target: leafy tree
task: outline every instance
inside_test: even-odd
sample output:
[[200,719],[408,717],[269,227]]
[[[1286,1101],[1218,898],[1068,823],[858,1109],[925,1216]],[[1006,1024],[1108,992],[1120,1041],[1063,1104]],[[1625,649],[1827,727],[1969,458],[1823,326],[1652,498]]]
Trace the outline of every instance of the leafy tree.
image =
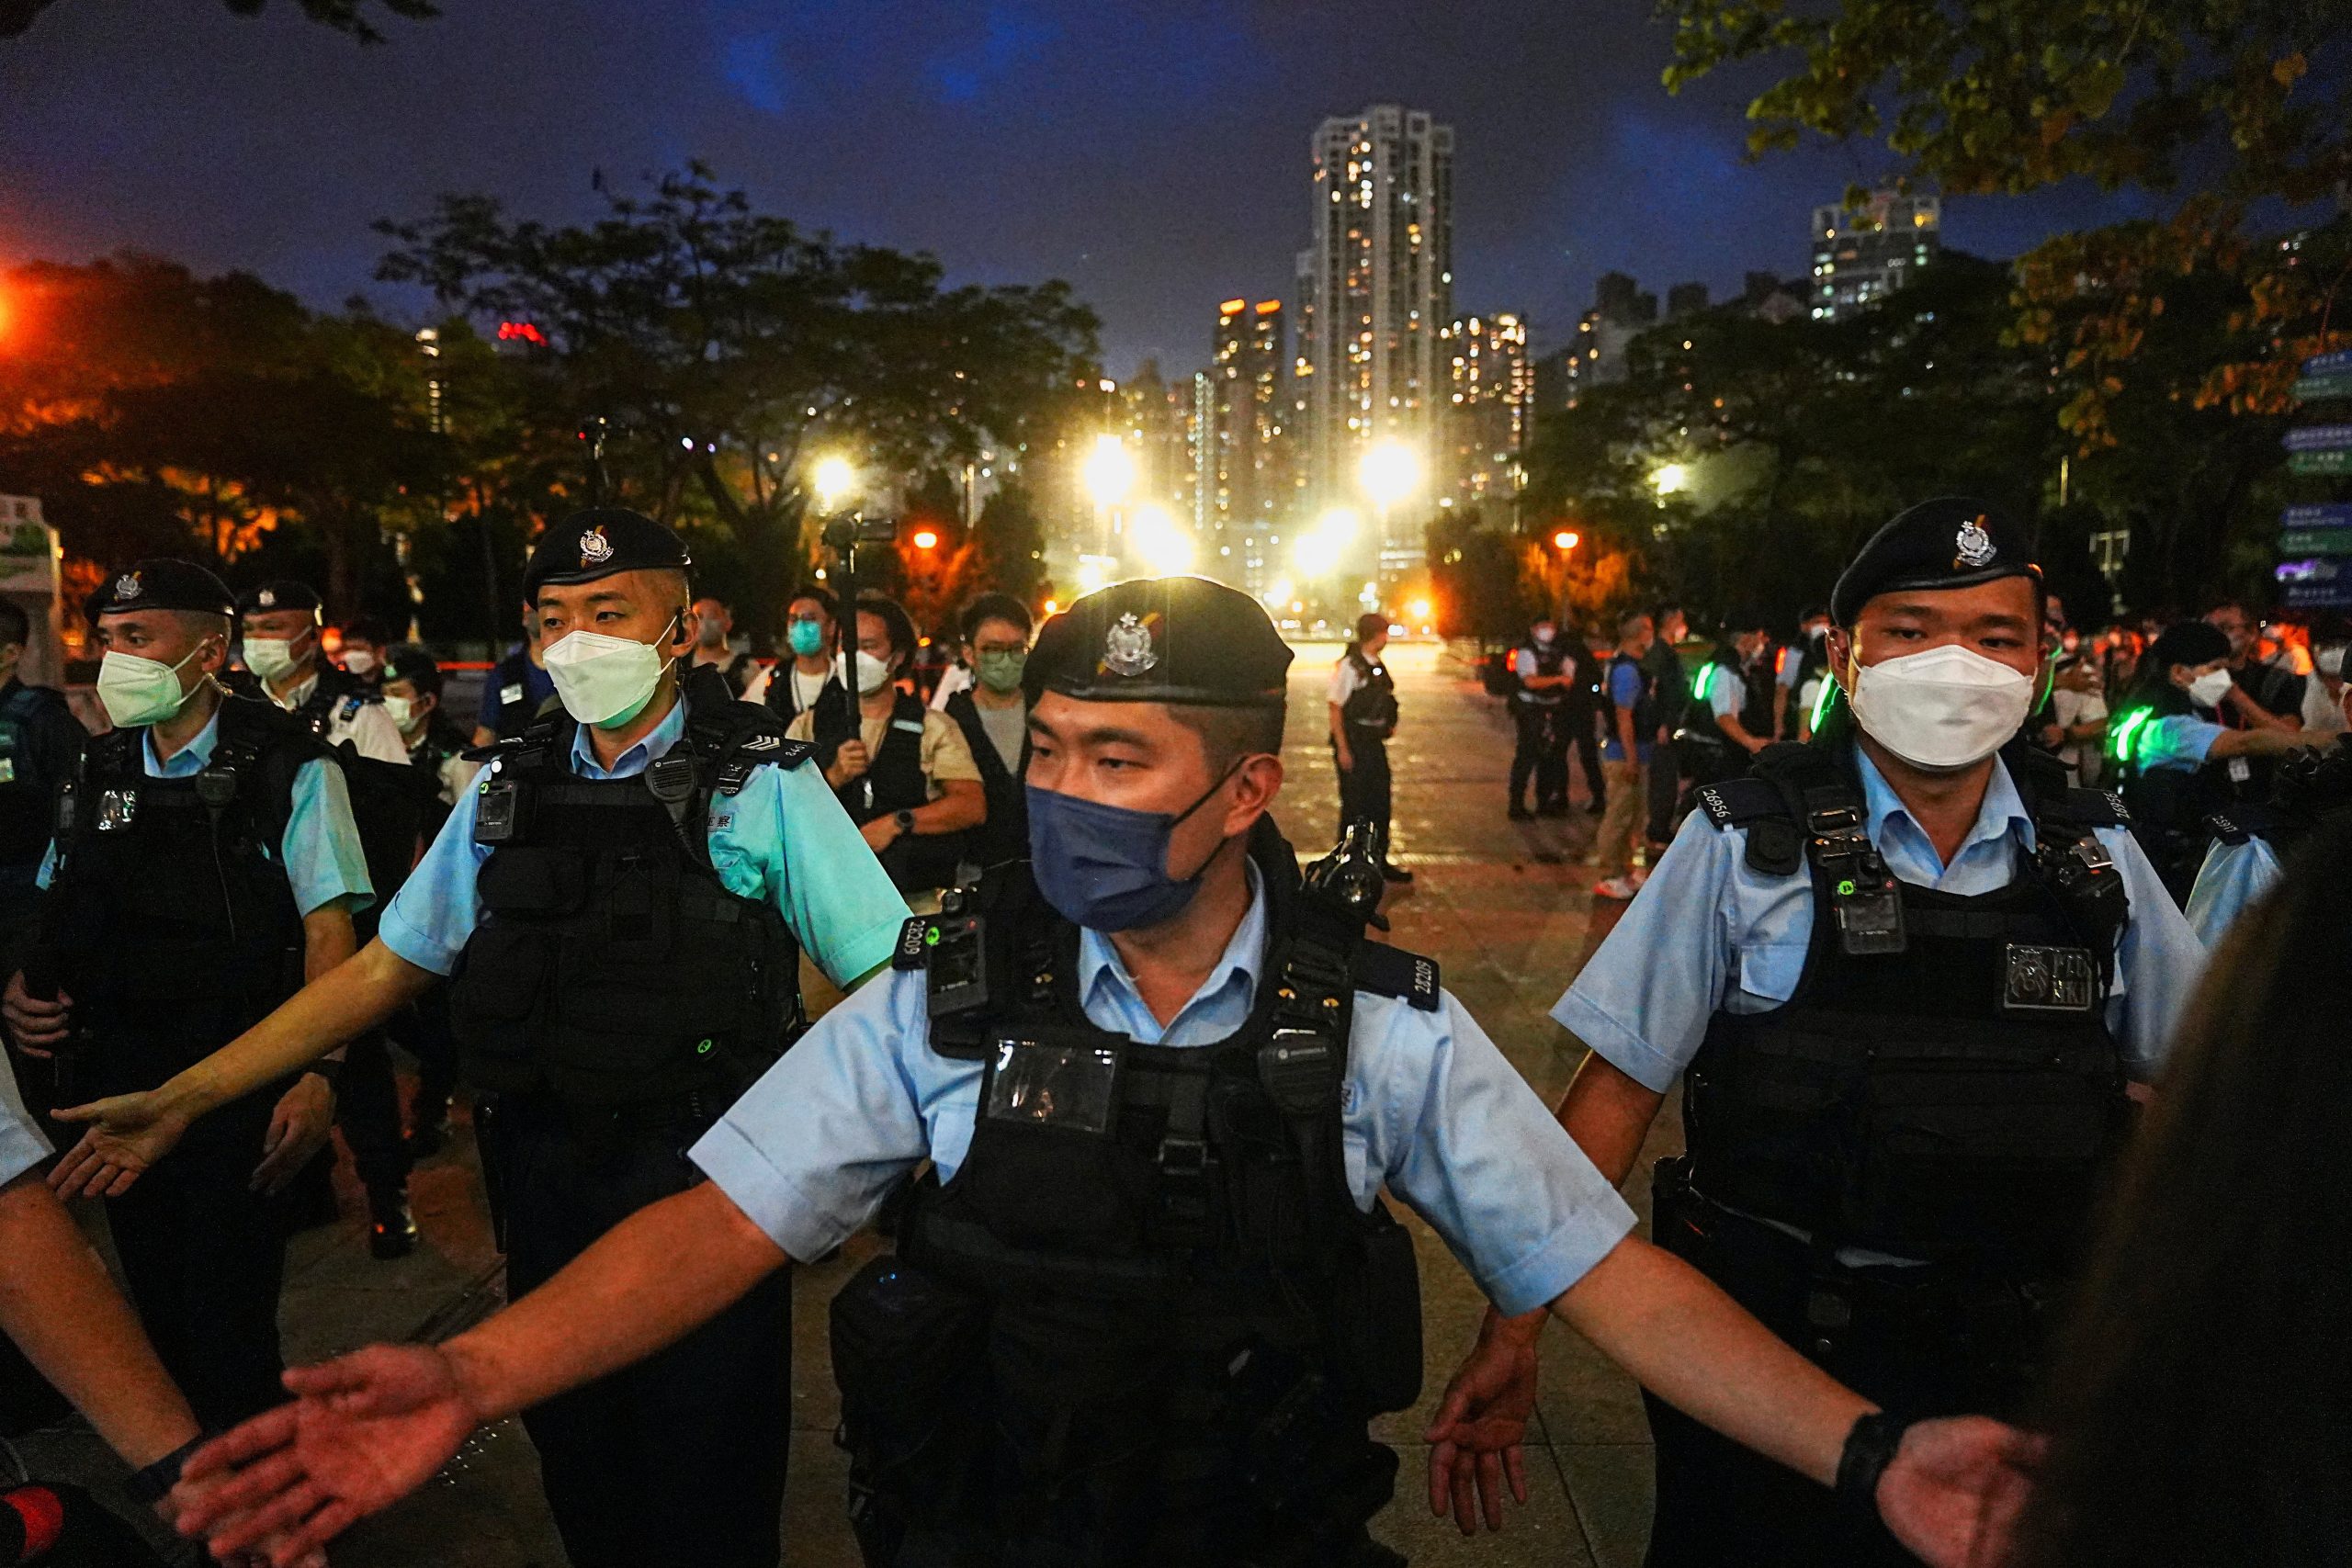
[[[384,42],[384,35],[374,27],[369,10],[371,0],[295,0],[300,9],[308,18],[368,44]],[[0,39],[22,36],[57,0],[0,0]],[[439,17],[439,9],[429,0],[372,0],[390,15],[407,19],[426,19]],[[250,17],[263,13],[267,0],[221,0],[232,14]]]
[[576,421],[604,415],[614,431],[606,471],[616,496],[668,521],[723,529],[743,570],[739,614],[754,637],[771,635],[784,591],[806,564],[807,469],[822,448],[838,446],[886,472],[959,467],[993,441],[1012,446],[1060,408],[1091,367],[1096,321],[1061,285],[947,288],[933,257],[842,243],[754,210],[741,190],[721,190],[697,163],[656,179],[642,196],[605,190],[606,215],[584,228],[510,219],[487,197],[446,197],[424,220],[379,225],[399,245],[379,265],[382,279],[417,283],[476,323],[529,323],[532,365]]
[[1007,481],[983,505],[973,540],[980,557],[976,575],[980,582],[1022,600],[1035,610],[1052,586],[1044,570],[1045,541],[1043,525],[1030,491],[1023,484]]
[[2297,359],[2352,341],[2343,310],[2330,311],[2346,272],[2252,240],[2248,218],[2267,201],[2299,207],[2336,198],[2352,180],[2352,38],[2340,0],[1849,0],[1798,12],[1781,0],[1661,0],[1676,36],[1669,89],[1738,62],[1767,60],[1782,73],[1747,105],[1752,154],[1793,147],[1808,131],[1840,141],[1883,140],[1904,178],[1935,181],[1951,194],[2018,193],[2085,177],[2105,187],[2188,192],[2164,219],[2060,238],[2028,258],[2019,279],[2030,333],[2042,311],[2079,304],[2062,346],[2069,368],[2084,372],[2063,409],[2066,427],[2086,452],[2110,442],[2105,410],[2177,280],[2208,271],[2240,279],[2249,293],[2247,321],[2265,330],[2242,352],[2205,367],[2196,395],[2241,411],[2278,412]]

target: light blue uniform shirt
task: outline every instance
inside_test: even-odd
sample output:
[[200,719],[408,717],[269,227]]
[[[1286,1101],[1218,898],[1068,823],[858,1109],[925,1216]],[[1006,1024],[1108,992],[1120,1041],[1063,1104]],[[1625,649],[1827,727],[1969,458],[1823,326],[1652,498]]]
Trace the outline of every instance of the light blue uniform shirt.
[[[712,865],[729,892],[776,908],[819,967],[837,984],[845,985],[889,960],[908,908],[814,765],[794,767],[758,766],[739,794],[712,798],[707,831]],[[494,847],[475,842],[475,823],[481,793],[502,765],[493,761],[452,811],[435,840],[383,915],[379,935],[402,959],[435,974],[449,975],[481,917],[477,874]],[[648,735],[621,754],[608,772],[595,761],[587,726],[576,729],[570,771],[588,781],[636,776],[684,739],[684,704],[677,702]]]
[[1707,697],[1711,711],[1717,717],[1737,717],[1747,705],[1747,693],[1743,672],[1736,667],[1718,664],[1712,664]]
[[[1762,1013],[1791,999],[1804,965],[1815,915],[1809,871],[1770,877],[1746,863],[1746,829],[1718,829],[1703,812],[1693,812],[1620,922],[1553,1010],[1552,1017],[1613,1066],[1652,1091],[1664,1093],[1698,1052],[1713,1012]],[[2123,876],[2132,913],[2120,938],[2107,1021],[2134,1077],[2151,1078],[2165,1057],[2173,1030],[2203,964],[2203,948],[2127,829],[2095,830]],[[1997,759],[1977,818],[1949,867],[1868,758],[1857,750],[1870,837],[1894,875],[1910,884],[1960,896],[1977,896],[2006,886],[2034,841],[2034,827],[2005,767]]]
[[2130,742],[2135,762],[2143,769],[2192,770],[2205,761],[2216,739],[2227,731],[2224,726],[2192,715],[2185,714],[2152,717],[2143,723]]
[[2258,835],[2236,845],[2217,840],[2210,849],[2197,876],[2187,908],[2187,919],[2207,948],[2215,948],[2234,920],[2272,888],[2281,877],[2281,868],[2275,849]]
[[0,1187],[4,1187],[47,1157],[51,1149],[28,1115],[5,1053],[0,1055]]
[[[298,911],[305,916],[338,898],[346,898],[353,912],[371,905],[374,896],[341,766],[331,759],[314,758],[300,766],[291,784],[289,815],[281,838],[278,862],[286,870]],[[164,762],[158,760],[151,730],[142,739],[142,761],[146,776],[171,779],[192,778],[209,766],[219,739],[218,712],[196,738]],[[55,871],[56,849],[52,841],[37,875],[38,885],[46,889]]]
[[[1358,991],[1341,1104],[1347,1179],[1359,1207],[1368,1212],[1384,1182],[1435,1229],[1505,1314],[1521,1314],[1548,1303],[1577,1281],[1634,1228],[1633,1212],[1567,1136],[1535,1093],[1449,993],[1435,1012]],[[924,973],[892,972],[827,1013],[690,1151],[692,1158],[770,1238],[794,1258],[819,1258],[865,1224],[897,1182],[926,1157],[950,1180],[971,1146],[983,1064],[950,1059],[931,1050]],[[1078,981],[1085,1014],[1098,1027],[1151,1045],[1202,1046],[1231,1037],[1250,1014],[1266,937],[1265,900],[1261,890],[1206,980],[1163,1030],[1105,937],[1082,932]]]

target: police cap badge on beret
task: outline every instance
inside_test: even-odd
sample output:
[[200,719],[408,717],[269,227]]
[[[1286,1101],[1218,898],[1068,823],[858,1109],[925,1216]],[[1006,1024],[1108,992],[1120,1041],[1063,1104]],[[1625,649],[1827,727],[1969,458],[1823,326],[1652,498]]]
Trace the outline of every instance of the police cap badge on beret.
[[1046,623],[1026,662],[1023,683],[1032,701],[1047,690],[1087,701],[1126,701],[1214,706],[1275,706],[1283,702],[1291,654],[1261,604],[1240,591],[1196,576],[1131,580],[1091,593]]
[[1981,500],[1947,496],[1917,504],[1891,520],[1870,539],[1838,579],[1831,596],[1831,615],[1838,625],[1850,626],[1866,601],[1882,593],[1905,590],[1944,590],[1968,587],[2012,576],[2026,576],[2041,581],[2041,570],[2032,559],[2030,538],[2008,517]]
[[621,572],[644,570],[690,570],[691,555],[677,534],[640,513],[622,508],[597,508],[580,512],[548,526],[529,559],[524,580],[525,602],[535,603],[541,585],[587,582]]
[[287,610],[307,611],[316,615],[322,610],[322,599],[312,587],[297,580],[273,579],[247,591],[237,598],[237,610],[242,615]]
[[232,618],[235,614],[235,599],[219,577],[202,566],[170,558],[146,558],[110,576],[85,605],[88,615],[94,622],[99,615],[146,609],[158,609],[210,614]]

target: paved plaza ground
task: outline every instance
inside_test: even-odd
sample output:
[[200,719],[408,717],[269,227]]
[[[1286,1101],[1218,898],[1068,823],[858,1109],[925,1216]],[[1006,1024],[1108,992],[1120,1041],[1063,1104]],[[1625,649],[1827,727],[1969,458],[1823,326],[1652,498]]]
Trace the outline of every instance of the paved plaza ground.
[[[1511,730],[1500,703],[1483,694],[1460,653],[1423,642],[1390,649],[1404,717],[1391,753],[1396,784],[1396,857],[1418,876],[1388,902],[1395,942],[1437,958],[1449,986],[1547,1101],[1558,1097],[1583,1052],[1545,1013],[1602,935],[1616,906],[1593,907],[1583,855],[1595,818],[1510,822],[1503,812]],[[1405,1454],[1399,1497],[1374,1529],[1417,1563],[1476,1562],[1498,1568],[1638,1568],[1647,1532],[1651,1470],[1646,1431],[1634,1386],[1562,1325],[1547,1328],[1540,1420],[1530,1434],[1531,1505],[1511,1514],[1505,1533],[1467,1544],[1421,1502],[1422,1432],[1430,1410],[1476,1330],[1483,1302],[1461,1268],[1416,1220],[1420,1247],[1429,1370],[1420,1407],[1382,1422],[1382,1435]],[[368,1258],[356,1190],[344,1190],[345,1224],[306,1233],[296,1244],[282,1310],[289,1358],[311,1360],[379,1339],[433,1338],[455,1332],[497,1304],[502,1280],[468,1134],[416,1174],[413,1193],[426,1244],[410,1259],[381,1265]],[[479,1433],[451,1469],[406,1503],[353,1530],[332,1552],[335,1568],[560,1568],[565,1560],[536,1490],[536,1462],[518,1422]],[[826,1302],[873,1246],[860,1241],[834,1262],[797,1272],[795,1421],[785,1561],[794,1568],[854,1568],[858,1561],[842,1516],[845,1461],[831,1440],[837,1409],[826,1338]],[[1337,820],[1332,761],[1324,739],[1325,686],[1337,645],[1304,645],[1294,671],[1283,827],[1310,858],[1330,843]],[[35,1461],[101,1471],[87,1437],[51,1433],[30,1445]],[[1651,1155],[1671,1151],[1679,1129],[1664,1116]],[[1646,1156],[1628,1195],[1646,1214]]]

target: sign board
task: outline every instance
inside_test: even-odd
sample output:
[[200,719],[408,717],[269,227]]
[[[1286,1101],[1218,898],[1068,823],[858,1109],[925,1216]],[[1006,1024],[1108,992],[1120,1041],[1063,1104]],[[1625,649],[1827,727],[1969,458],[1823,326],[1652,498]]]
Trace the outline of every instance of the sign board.
[[2352,608],[2352,580],[2324,583],[2299,583],[2286,585],[2284,592],[2284,606],[2289,609],[2336,609]]
[[60,551],[54,532],[42,522],[40,501],[29,497],[0,496],[0,592],[53,595],[58,589]]
[[2282,584],[2335,582],[2340,581],[2352,584],[2352,573],[2343,562],[2324,558],[2309,558],[2281,561],[2275,569],[2274,576]]
[[2304,427],[2289,431],[2283,440],[2286,449],[2293,454],[2352,448],[2352,423],[2332,423]]
[[2282,531],[2278,545],[2278,553],[2288,556],[2352,556],[2352,529],[2290,529]]
[[2304,503],[2287,507],[2281,512],[2280,524],[2281,530],[2352,529],[2352,503]]
[[2316,475],[2337,476],[2352,474],[2352,448],[2333,450],[2296,451],[2290,455],[2288,465],[2290,472],[2298,475]]
[[2319,355],[2304,361],[2301,368],[2301,374],[2308,378],[2352,373],[2352,349]]
[[2337,399],[2352,399],[2352,372],[2329,376],[2302,378],[2292,385],[2291,395],[2301,401],[2309,402]]

